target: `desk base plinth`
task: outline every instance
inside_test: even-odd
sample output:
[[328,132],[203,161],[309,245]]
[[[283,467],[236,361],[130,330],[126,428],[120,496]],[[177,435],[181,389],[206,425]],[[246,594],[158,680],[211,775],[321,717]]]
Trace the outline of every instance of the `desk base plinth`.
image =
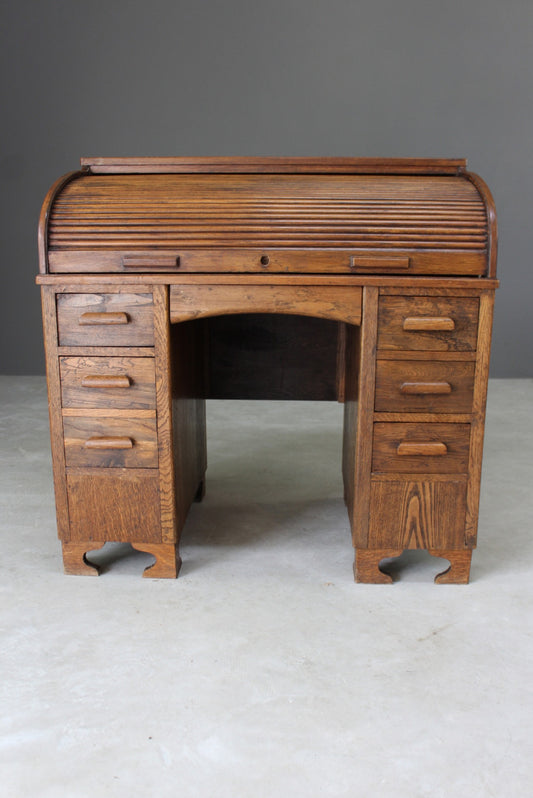
[[[356,583],[383,584],[391,584],[393,580],[391,575],[381,570],[379,566],[384,559],[394,558],[398,557],[403,553],[403,549],[367,549],[359,548],[355,550],[354,575]],[[432,556],[448,560],[450,564],[448,568],[434,577],[435,584],[468,584],[469,580],[472,553],[472,549],[444,550],[427,549],[428,553]]]
[[[130,546],[139,551],[149,553],[156,558],[155,562],[144,569],[143,577],[156,578],[177,578],[182,562],[177,545],[173,543],[159,543],[131,542]],[[101,568],[87,559],[87,552],[102,548],[106,541],[89,541],[63,542],[62,546],[64,569],[65,574],[72,575],[83,575],[98,576],[101,572]]]

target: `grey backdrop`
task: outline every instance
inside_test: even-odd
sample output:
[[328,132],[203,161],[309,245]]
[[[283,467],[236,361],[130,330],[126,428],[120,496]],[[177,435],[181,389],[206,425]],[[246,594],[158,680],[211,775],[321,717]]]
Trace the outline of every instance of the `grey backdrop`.
[[500,226],[499,278],[492,367],[493,376],[531,376],[532,314],[531,310],[530,223],[532,192],[532,97],[533,3],[529,0],[325,0],[151,0],[34,0],[3,0],[0,51],[2,66],[1,226],[2,257],[1,352],[0,373],[41,373],[44,369],[38,289],[33,285],[37,268],[36,233],[38,214],[46,190],[59,175],[77,167],[80,155],[220,155],[403,156],[468,157],[470,168],[485,177],[495,196]]

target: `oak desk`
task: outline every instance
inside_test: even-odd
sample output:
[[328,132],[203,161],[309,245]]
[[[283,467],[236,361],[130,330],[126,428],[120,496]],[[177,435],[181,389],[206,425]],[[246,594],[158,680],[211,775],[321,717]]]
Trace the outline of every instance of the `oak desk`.
[[[192,500],[202,498],[206,465],[205,397],[271,397],[281,367],[288,398],[336,398],[345,404],[343,467],[345,498],[353,535],[356,580],[366,582],[390,582],[378,563],[407,549],[420,548],[449,560],[450,568],[436,579],[441,582],[466,582],[476,541],[484,423],[496,265],[496,220],[491,194],[481,179],[466,171],[466,161],[419,159],[98,158],[82,160],[82,169],[57,180],[44,201],[39,228],[40,265],[57,519],[66,573],[98,573],[85,554],[109,541],[126,541],[157,558],[145,575],[175,578],[179,569],[178,540]],[[249,369],[232,368],[233,361],[247,362]]]

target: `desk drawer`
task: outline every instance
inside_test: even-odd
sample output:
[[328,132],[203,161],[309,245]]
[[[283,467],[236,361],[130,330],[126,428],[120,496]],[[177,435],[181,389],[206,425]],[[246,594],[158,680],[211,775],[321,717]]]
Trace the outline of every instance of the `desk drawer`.
[[470,361],[448,361],[378,360],[376,366],[376,380],[375,411],[382,412],[470,413],[472,409],[475,363]]
[[65,458],[67,466],[128,467],[158,468],[158,455],[156,425],[156,418],[66,416],[63,420],[64,432]]
[[151,294],[127,294],[121,293],[99,294],[82,293],[80,294],[58,294],[57,299],[57,313],[59,340],[59,345],[63,346],[154,346],[153,302]]
[[382,296],[379,302],[378,329],[378,349],[387,350],[465,351],[476,351],[479,298],[418,296]]
[[470,424],[430,423],[379,423],[374,424],[372,466],[373,473],[429,473],[452,474],[467,473],[470,437]]
[[72,408],[84,408],[151,409],[155,408],[155,367],[153,358],[87,357],[60,357],[62,406]]

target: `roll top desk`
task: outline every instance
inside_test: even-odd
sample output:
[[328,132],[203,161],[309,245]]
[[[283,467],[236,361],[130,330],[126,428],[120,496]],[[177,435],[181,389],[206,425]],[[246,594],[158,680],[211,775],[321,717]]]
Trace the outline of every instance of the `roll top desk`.
[[[66,573],[98,573],[85,555],[108,541],[125,541],[157,558],[144,575],[176,578],[179,568],[178,540],[192,500],[202,498],[206,465],[205,398],[329,398],[344,402],[343,475],[345,496],[355,549],[355,577],[360,582],[390,582],[378,563],[407,549],[424,549],[451,562],[437,582],[467,583],[472,551],[476,544],[484,423],[496,267],[496,219],[490,191],[462,160],[221,158],[92,158],[54,184],[44,202],[39,225],[40,284],[42,295],[57,522]],[[254,374],[219,366],[242,357],[261,364]],[[284,326],[278,344],[265,347],[258,338],[273,339],[271,324]],[[286,394],[270,393],[283,367]]]

